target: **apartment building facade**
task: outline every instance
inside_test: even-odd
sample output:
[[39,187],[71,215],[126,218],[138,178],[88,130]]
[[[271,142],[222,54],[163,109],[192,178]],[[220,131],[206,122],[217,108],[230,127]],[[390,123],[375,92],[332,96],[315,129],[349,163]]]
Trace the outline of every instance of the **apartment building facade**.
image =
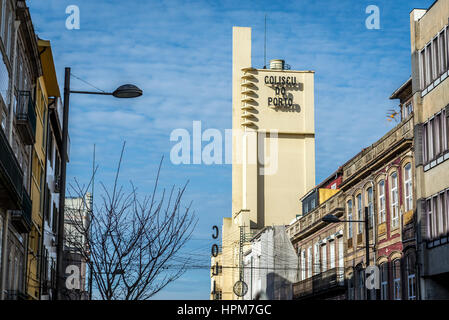
[[298,267],[297,282],[293,284],[292,298],[296,300],[317,299],[346,299],[346,289],[344,275],[344,258],[345,254],[343,237],[344,223],[328,224],[321,220],[328,213],[340,218],[344,215],[343,196],[339,188],[342,181],[342,171],[340,167],[336,172],[311,190],[302,199],[303,214],[292,221],[286,229],[298,256]]
[[[345,220],[349,221],[353,220],[364,221],[366,207],[368,211],[368,231],[363,222],[353,222],[345,223],[345,259],[346,277],[348,284],[348,299],[353,300],[377,299],[388,300],[417,299],[416,278],[416,248],[414,235],[415,211],[413,170],[414,166],[413,153],[413,113],[411,113],[389,132],[371,146],[366,148],[349,161],[343,165],[343,181],[341,188],[344,193]],[[378,280],[380,285],[379,289],[367,290],[365,281],[366,277],[365,270],[368,265],[377,266],[380,272]],[[366,256],[366,232],[368,232],[369,250],[369,262]]]
[[449,0],[437,0],[429,9],[415,9],[410,14],[412,73],[413,84],[412,91],[415,110],[414,123],[415,133],[415,170],[417,185],[417,217],[418,259],[421,269],[420,288],[422,299],[449,299],[449,160],[449,85],[449,31],[448,27],[449,17]]
[[[1,197],[0,205],[1,263],[0,291],[1,299],[27,299],[27,275],[29,239],[29,232],[34,230],[33,235],[39,228],[33,218],[33,206],[40,206],[32,201],[32,190],[35,186],[33,180],[32,168],[33,164],[33,146],[36,140],[36,125],[37,119],[35,99],[36,95],[38,78],[42,75],[42,71],[36,37],[31,20],[29,11],[24,1],[1,0],[0,5],[0,47],[1,51],[0,72],[0,121],[1,125],[0,136],[1,180],[2,186],[0,191]],[[35,193],[34,198],[38,199],[39,195]]]
[[48,107],[45,125],[45,137],[46,143],[45,147],[44,170],[44,189],[42,195],[43,219],[41,243],[40,289],[41,287],[40,300],[51,300],[55,297],[56,275],[56,248],[59,200],[60,187],[59,178],[62,174],[61,169],[61,157],[59,152],[62,148],[62,106],[59,89],[50,41],[39,39],[38,42],[43,71],[43,75],[41,78],[45,85],[45,93],[42,98],[48,100]]

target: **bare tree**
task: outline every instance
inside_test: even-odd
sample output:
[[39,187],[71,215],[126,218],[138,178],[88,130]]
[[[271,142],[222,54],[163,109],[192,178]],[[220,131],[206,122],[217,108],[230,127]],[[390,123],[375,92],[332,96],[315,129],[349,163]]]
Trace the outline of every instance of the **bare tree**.
[[118,182],[125,144],[124,143],[113,185],[109,189],[101,182],[103,194],[99,205],[91,207],[85,196],[93,180],[86,186],[81,186],[77,180],[68,187],[76,198],[83,199],[78,206],[67,208],[65,214],[71,228],[66,228],[65,247],[79,254],[92,270],[94,287],[98,297],[104,300],[145,300],[153,296],[184,273],[188,259],[183,259],[183,263],[174,269],[169,263],[175,257],[190,238],[197,222],[195,215],[191,210],[191,204],[184,207],[181,202],[188,182],[182,187],[177,189],[173,186],[168,193],[164,188],[157,200],[159,178],[163,157],[159,165],[153,190],[151,194],[140,199],[132,182],[129,192],[125,192],[123,186],[119,186]]

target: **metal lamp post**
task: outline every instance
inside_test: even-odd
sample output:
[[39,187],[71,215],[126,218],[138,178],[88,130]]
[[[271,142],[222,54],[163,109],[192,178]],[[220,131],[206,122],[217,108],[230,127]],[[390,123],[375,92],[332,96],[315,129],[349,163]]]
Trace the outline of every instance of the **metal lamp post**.
[[[57,274],[56,289],[56,299],[60,299],[61,297],[62,280],[64,275],[62,265],[63,252],[64,230],[65,200],[66,178],[67,147],[68,131],[69,103],[70,93],[82,94],[111,95],[117,98],[135,98],[142,95],[144,92],[135,85],[127,84],[121,86],[111,93],[105,92],[77,91],[70,90],[70,84],[71,68],[66,66],[65,71],[64,91],[63,112],[62,148],[61,163],[61,190],[59,198],[59,206],[57,246],[57,265],[56,270]],[[91,287],[91,283],[88,285]],[[90,295],[91,293],[91,288],[90,289]]]
[[323,222],[330,223],[338,223],[342,222],[349,223],[359,223],[363,222],[365,227],[365,232],[366,252],[366,264],[368,267],[370,263],[369,258],[369,234],[368,232],[369,226],[368,207],[365,207],[364,216],[364,220],[341,220],[335,216],[331,214],[329,214],[325,215],[322,219]]

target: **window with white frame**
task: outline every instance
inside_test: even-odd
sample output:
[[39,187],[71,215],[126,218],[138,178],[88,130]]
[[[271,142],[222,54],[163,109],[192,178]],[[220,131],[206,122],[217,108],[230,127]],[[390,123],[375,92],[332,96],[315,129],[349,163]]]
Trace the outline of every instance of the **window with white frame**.
[[378,216],[379,224],[383,223],[385,222],[386,214],[386,208],[385,203],[386,205],[385,196],[385,182],[386,181],[382,180],[378,183],[379,205],[379,209]]
[[419,53],[420,67],[419,76],[420,74],[420,83],[422,90],[423,90],[448,70],[449,66],[449,52],[448,40],[449,38],[447,25],[443,30],[436,35]]
[[405,259],[406,263],[407,285],[407,294],[408,300],[415,300],[417,299],[416,294],[416,281],[415,260],[415,256],[412,254],[408,254]]
[[322,272],[325,272],[327,269],[327,248],[326,243],[324,243],[321,248],[322,256],[321,262],[322,266]]
[[396,172],[391,173],[391,206],[392,224],[393,228],[398,227],[399,223],[399,216],[398,195],[398,176]]
[[393,261],[393,299],[396,300],[401,300],[401,276],[400,259],[397,259]]
[[[351,221],[352,219],[352,200],[348,200],[347,203],[347,212],[348,220]],[[353,230],[352,223],[348,223],[348,237],[349,239],[353,237]]]
[[309,246],[307,250],[307,276],[308,278],[312,277],[312,271],[313,271],[312,267],[313,261],[312,250],[312,246]]
[[319,243],[317,243],[315,244],[314,253],[314,274],[319,274],[320,272],[320,247]]
[[338,246],[338,267],[340,270],[340,272],[343,272],[344,264],[344,247],[343,238],[342,236],[337,238]]
[[[356,198],[357,210],[357,220],[361,221],[365,219],[362,216],[362,198],[361,194],[358,194]],[[359,222],[357,228],[357,234],[361,234],[363,229],[363,222]]]
[[413,209],[413,199],[412,184],[412,180],[411,163],[407,163],[404,168],[404,182],[405,202],[405,210],[406,212]]

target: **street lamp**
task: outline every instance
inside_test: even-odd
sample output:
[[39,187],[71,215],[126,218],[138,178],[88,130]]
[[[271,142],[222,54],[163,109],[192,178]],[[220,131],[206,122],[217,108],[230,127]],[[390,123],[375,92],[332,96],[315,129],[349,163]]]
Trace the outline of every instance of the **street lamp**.
[[365,207],[364,215],[365,214],[364,220],[341,220],[337,217],[331,214],[329,214],[325,215],[322,219],[323,222],[330,223],[338,223],[342,222],[349,223],[361,223],[363,222],[365,226],[365,230],[366,250],[366,264],[368,267],[370,263],[369,258],[369,234],[368,230],[369,226],[368,207]]
[[56,299],[60,299],[61,295],[61,283],[63,278],[62,261],[63,250],[64,228],[65,195],[66,183],[66,173],[68,128],[69,104],[70,93],[81,94],[111,95],[117,98],[135,98],[141,96],[143,93],[141,89],[134,85],[130,84],[126,84],[119,87],[111,93],[107,92],[75,91],[70,89],[70,84],[71,68],[66,66],[65,71],[63,117],[62,140],[61,171],[61,191],[59,197],[59,213],[58,220],[59,218],[57,244],[57,270],[56,293]]

